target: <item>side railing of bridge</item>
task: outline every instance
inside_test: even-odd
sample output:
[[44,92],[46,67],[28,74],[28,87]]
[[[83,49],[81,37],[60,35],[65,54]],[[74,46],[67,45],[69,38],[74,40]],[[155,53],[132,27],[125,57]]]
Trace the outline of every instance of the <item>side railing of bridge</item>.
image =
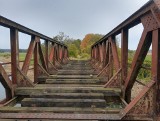
[[[99,72],[98,76],[105,77],[106,81],[105,88],[117,87],[122,89],[122,94],[121,94],[124,99],[128,104],[121,113],[121,115],[135,115],[139,116],[141,115],[154,117],[155,115],[159,115],[160,109],[160,97],[159,93],[160,73],[160,7],[159,9],[160,4],[159,0],[151,0],[141,8],[127,19],[114,29],[93,45],[91,51],[91,63],[94,68]],[[150,69],[147,67],[143,67],[143,63],[151,46],[152,44],[152,53],[151,74],[152,77],[151,80],[148,84],[143,84],[145,86],[135,98],[131,100],[131,91],[135,82],[141,82],[137,81],[137,77],[141,68]],[[128,50],[129,36],[129,29],[141,23],[144,28],[133,59],[131,65],[130,70],[128,70],[128,54],[129,48]],[[119,58],[118,50],[116,42],[116,36],[121,34],[121,48],[120,46],[121,53]],[[160,119],[156,119],[159,121]]]
[[[10,29],[10,38],[11,58],[11,62],[3,63],[0,64],[0,76],[1,82],[6,92],[6,98],[0,102],[4,106],[6,102],[14,97],[14,92],[17,87],[32,87],[37,83],[37,78],[41,75],[48,75],[56,72],[57,68],[61,68],[61,64],[63,64],[67,63],[68,59],[68,53],[67,46],[55,40],[37,32],[23,26],[5,18],[1,16],[0,17],[0,25],[6,28]],[[24,61],[20,61],[19,58],[19,32],[29,35],[31,39]],[[8,74],[5,69],[5,65],[11,65],[11,72],[12,73]],[[27,74],[29,70],[32,70],[34,76],[32,80],[28,76]],[[44,42],[42,46],[41,40],[45,41]],[[22,63],[21,65],[20,67],[20,63]]]
[[[85,70],[81,66],[88,68],[90,65],[87,67],[88,61],[84,63],[76,63],[80,69],[80,75],[77,76],[73,74],[73,78],[69,72],[69,76],[59,75],[59,77],[64,77],[61,79],[72,79],[73,82],[75,78],[79,80],[79,78],[90,79],[87,81],[94,79],[98,80],[102,78],[105,83],[103,89],[103,84],[98,86],[99,92],[104,91],[111,96],[107,89],[105,91],[104,88],[108,88],[110,92],[115,92],[114,88],[121,88],[121,99],[125,105],[118,113],[113,115],[111,114],[101,113],[96,115],[94,114],[64,114],[59,114],[49,113],[47,114],[39,113],[31,115],[30,113],[16,113],[20,115],[16,115],[15,113],[6,114],[0,113],[2,118],[10,119],[10,115],[15,118],[36,119],[38,115],[40,118],[51,119],[87,119],[91,120],[93,119],[100,120],[98,119],[112,120],[142,120],[141,117],[146,120],[154,119],[158,121],[160,120],[160,103],[159,95],[160,69],[159,70],[160,62],[160,10],[159,8],[160,4],[159,0],[151,0],[141,8],[135,13],[127,19],[100,40],[93,45],[91,49],[91,59],[90,63],[94,69],[92,71],[96,71],[96,75],[90,74],[86,76],[82,75],[82,70]],[[56,75],[57,69],[62,69],[62,64],[66,64],[68,61],[68,53],[67,46],[46,36],[32,30],[14,22],[0,16],[0,25],[6,28],[10,29],[11,60],[11,62],[4,63],[0,64],[0,79],[2,84],[5,89],[6,93],[6,99],[0,102],[2,106],[5,106],[8,101],[12,99],[15,95],[15,90],[20,87],[30,87],[26,89],[29,91],[38,83],[38,76],[44,77],[48,77],[52,74]],[[131,64],[130,70],[128,70],[128,57],[129,29],[141,23],[142,23],[144,29],[140,40]],[[151,46],[152,44],[152,50],[151,79],[147,84],[142,84],[144,83],[138,81],[137,77],[141,68],[146,69],[151,69],[148,67],[144,67],[143,63]],[[21,32],[28,35],[32,38],[31,39],[27,52],[26,56],[24,61],[19,60],[19,38],[18,33]],[[92,85],[93,87],[86,88],[82,87],[79,90],[76,84],[75,91],[70,87],[67,88],[68,92],[76,91],[86,93],[97,91],[95,85]],[[135,83],[136,82],[143,85],[143,89],[137,94],[138,95],[131,100],[131,92]],[[121,34],[121,54],[118,54],[118,48],[116,42],[116,35]],[[3,65],[8,65],[9,63],[11,66],[11,74],[7,73]],[[32,70],[34,75],[34,79],[30,79],[30,78],[27,74],[29,70]],[[45,96],[46,92],[45,91],[52,92],[55,87],[51,89],[47,90],[46,86],[44,91],[42,90]],[[19,92],[23,93],[23,88],[21,88]],[[45,41],[44,45],[42,45],[41,40]],[[30,108],[36,106],[31,104]],[[58,90],[54,90],[56,94]],[[92,111],[95,107],[91,107]],[[9,101],[10,105],[13,102]],[[67,90],[60,90],[64,92]],[[80,80],[80,85],[82,82]],[[39,86],[38,89],[41,89]],[[60,73],[64,74],[63,72]]]

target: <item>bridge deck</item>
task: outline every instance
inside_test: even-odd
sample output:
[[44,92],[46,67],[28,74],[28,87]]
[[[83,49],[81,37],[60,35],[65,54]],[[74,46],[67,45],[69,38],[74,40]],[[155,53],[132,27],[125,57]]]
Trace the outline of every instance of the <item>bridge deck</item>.
[[5,119],[12,118],[19,119],[17,118],[31,119],[29,118],[36,119],[79,119],[94,120],[98,119],[115,120],[119,120],[120,118],[119,112],[124,106],[123,102],[122,102],[120,97],[121,89],[117,88],[104,88],[103,86],[105,82],[97,77],[97,73],[91,67],[88,61],[70,61],[67,65],[63,66],[63,69],[60,69],[56,75],[52,75],[49,77],[40,77],[40,84],[38,84],[34,87],[25,87],[17,88],[15,92],[16,96],[19,98],[18,105],[8,107],[4,107],[0,108],[0,117]]

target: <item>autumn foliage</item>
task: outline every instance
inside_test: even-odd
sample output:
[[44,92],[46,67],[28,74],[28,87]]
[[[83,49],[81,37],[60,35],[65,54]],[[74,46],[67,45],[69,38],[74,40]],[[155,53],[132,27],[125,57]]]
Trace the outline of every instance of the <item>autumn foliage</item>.
[[87,58],[87,60],[90,56],[91,47],[96,41],[100,40],[103,36],[104,35],[96,34],[87,34],[84,38],[83,40],[77,39],[69,38],[69,36],[67,36],[62,32],[60,32],[59,35],[58,35],[55,37],[53,38],[55,39],[61,42],[62,42],[68,46],[69,54],[70,57],[79,58]]
[[103,37],[103,35],[97,34],[87,34],[82,41],[80,46],[81,48],[81,52],[84,53],[90,54],[91,48],[92,45]]

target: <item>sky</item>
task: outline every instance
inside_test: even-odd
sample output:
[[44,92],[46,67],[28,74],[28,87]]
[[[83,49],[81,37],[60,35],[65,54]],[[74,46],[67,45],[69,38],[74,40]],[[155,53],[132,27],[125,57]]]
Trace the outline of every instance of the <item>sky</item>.
[[[46,35],[50,37],[56,36],[59,32],[63,32],[71,38],[78,39],[83,39],[86,34],[91,33],[96,33],[105,35],[122,22],[137,10],[145,4],[149,0],[0,0],[0,15],[12,20],[29,28]],[[142,25],[138,25],[138,26],[130,30],[129,39],[129,49],[133,49],[135,50],[139,40],[141,34],[143,29]],[[1,41],[0,48],[4,49],[5,48],[10,48],[9,39],[9,29],[3,28],[5,27],[0,27],[0,39]],[[20,38],[19,36],[20,44],[20,48],[24,48],[24,49],[28,48],[28,45],[30,41],[30,36],[26,35],[20,33]]]

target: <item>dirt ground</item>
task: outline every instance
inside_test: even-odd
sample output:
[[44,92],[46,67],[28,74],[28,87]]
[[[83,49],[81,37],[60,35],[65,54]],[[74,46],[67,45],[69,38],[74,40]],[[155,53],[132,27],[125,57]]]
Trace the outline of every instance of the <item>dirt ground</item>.
[[[4,68],[8,75],[11,75],[11,64],[10,64],[3,65]],[[10,57],[6,58],[0,56],[0,62],[3,63],[11,62],[11,58]],[[33,81],[34,77],[34,73],[33,70],[29,70],[27,74],[28,78]],[[23,65],[23,62],[21,62],[19,63],[20,69],[21,69]],[[33,68],[32,64],[29,68]]]
[[143,90],[144,86],[139,84],[140,83],[135,82],[135,83],[132,89],[132,99],[136,97],[140,92],[141,91]]

